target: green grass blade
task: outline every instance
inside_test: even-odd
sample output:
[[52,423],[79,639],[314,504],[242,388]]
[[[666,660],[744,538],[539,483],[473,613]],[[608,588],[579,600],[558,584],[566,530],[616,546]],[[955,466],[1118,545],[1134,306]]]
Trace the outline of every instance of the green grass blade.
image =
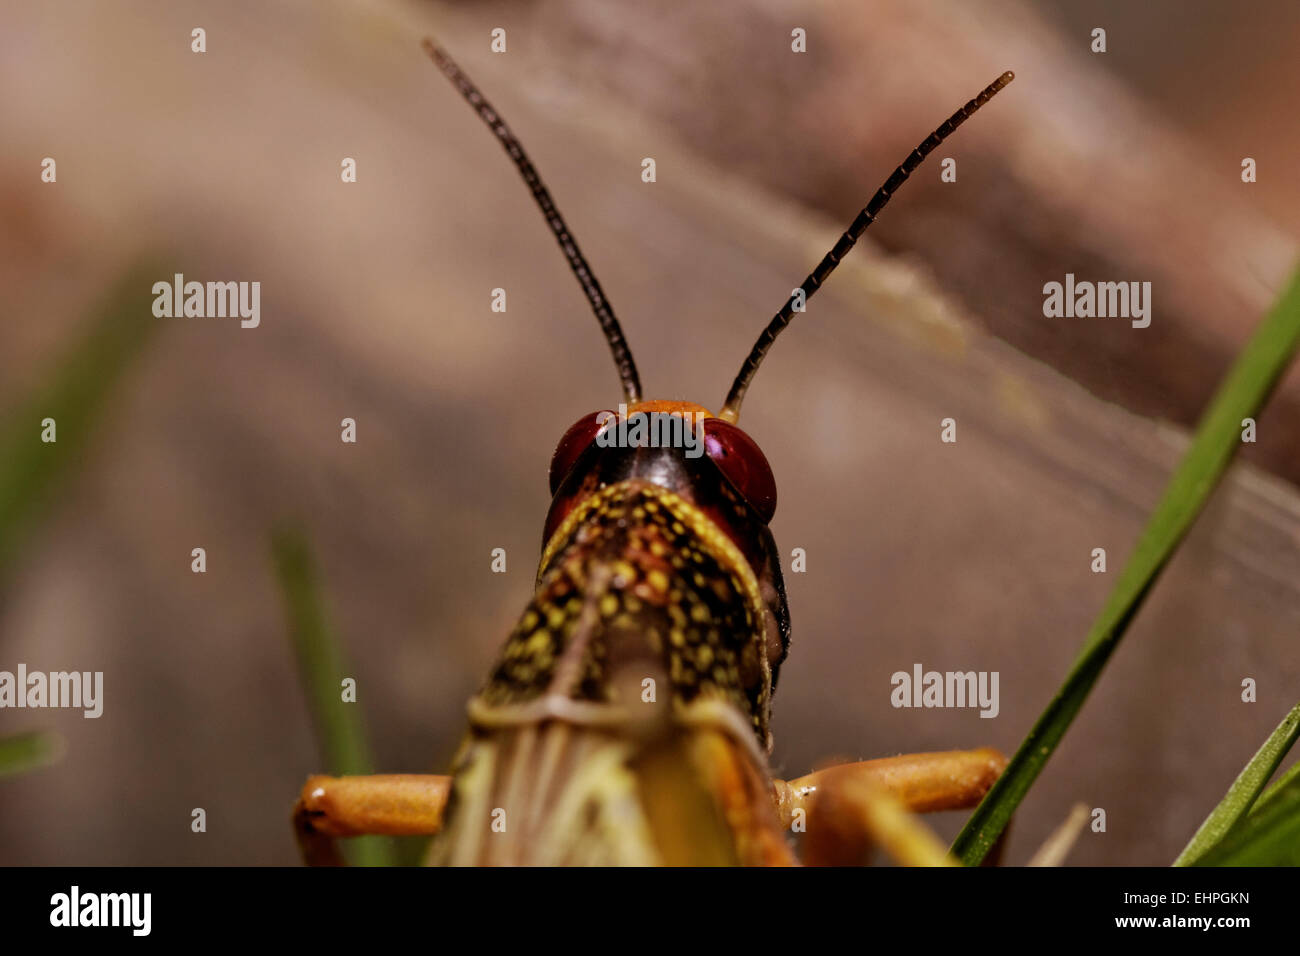
[[54,732],[36,731],[0,738],[0,779],[26,773],[49,765],[60,760],[64,750],[63,739]]
[[1266,804],[1262,799],[1256,808],[1217,844],[1194,861],[1193,866],[1300,866],[1300,775],[1292,773],[1285,784],[1275,789]]
[[[113,389],[160,322],[152,313],[152,282],[171,272],[142,262],[125,271],[100,304],[89,331],[46,377],[50,383],[8,415],[0,430],[0,575],[18,555],[21,539],[47,504],[59,480],[83,459],[99,413]],[[42,419],[55,419],[56,442],[42,442]]]
[[1236,823],[1248,814],[1265,785],[1300,734],[1300,704],[1296,704],[1243,769],[1222,800],[1209,815],[1174,862],[1173,866],[1189,866],[1227,835]]
[[1300,336],[1300,274],[1298,270],[1290,279],[1285,292],[1242,349],[1199,424],[1188,451],[1179,464],[1087,639],[1067,678],[1018,749],[1006,769],[958,835],[951,849],[967,866],[981,863],[1061,740],[1150,589],[1194,521],[1240,445],[1241,419],[1255,416],[1291,360]]
[[[317,735],[329,773],[336,775],[369,774],[373,769],[358,703],[342,700],[342,680],[350,674],[339,640],[329,622],[318,582],[318,573],[304,534],[296,530],[284,529],[273,534],[272,551],[277,575],[287,608],[289,631]],[[382,838],[359,838],[350,842],[347,849],[350,860],[357,865],[392,865],[392,841]]]
[[1280,796],[1281,792],[1300,776],[1300,762],[1297,762],[1288,770],[1271,786],[1262,794],[1249,811],[1249,815],[1253,815],[1267,807],[1274,800]]

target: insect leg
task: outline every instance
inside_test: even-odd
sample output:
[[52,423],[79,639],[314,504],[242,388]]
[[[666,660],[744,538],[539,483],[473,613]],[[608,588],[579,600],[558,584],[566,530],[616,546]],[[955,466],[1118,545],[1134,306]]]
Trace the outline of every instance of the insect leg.
[[1005,757],[995,749],[985,749],[914,754],[832,766],[789,782],[774,781],[776,803],[785,826],[791,826],[801,816],[808,835],[806,846],[808,862],[847,866],[864,862],[871,845],[880,845],[902,863],[941,863],[949,861],[935,837],[910,814],[971,807],[980,801],[1007,764]]
[[348,777],[313,776],[307,780],[295,805],[293,816],[295,833],[305,863],[315,866],[342,865],[343,861],[334,844],[335,838],[368,835],[410,836],[435,834],[439,831],[451,784],[451,777],[436,775],[395,774]]
[[973,750],[909,754],[860,762],[835,765],[788,782],[777,781],[779,805],[783,818],[788,818],[796,807],[806,807],[817,790],[832,779],[861,778],[896,796],[909,810],[918,813],[967,808],[979,802],[1006,765],[1006,757],[990,747]]

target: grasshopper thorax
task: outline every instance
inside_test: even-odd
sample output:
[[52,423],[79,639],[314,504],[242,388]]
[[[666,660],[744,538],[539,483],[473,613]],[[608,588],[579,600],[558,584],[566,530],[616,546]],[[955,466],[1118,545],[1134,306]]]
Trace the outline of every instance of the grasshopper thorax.
[[[737,573],[753,585],[761,604],[757,626],[763,671],[770,681],[763,696],[764,709],[790,642],[789,616],[777,549],[768,525],[776,506],[776,486],[769,464],[756,442],[739,428],[691,402],[646,401],[589,414],[568,429],[558,444],[551,464],[550,481],[553,498],[544,533],[544,552],[538,579],[546,574],[582,524],[597,518],[601,509],[592,503],[605,500],[612,489],[648,486],[666,491],[666,508],[686,526],[700,560],[738,564]],[[636,508],[619,522],[638,522]],[[765,733],[766,713],[757,722]],[[736,555],[736,562],[727,561],[727,553]]]

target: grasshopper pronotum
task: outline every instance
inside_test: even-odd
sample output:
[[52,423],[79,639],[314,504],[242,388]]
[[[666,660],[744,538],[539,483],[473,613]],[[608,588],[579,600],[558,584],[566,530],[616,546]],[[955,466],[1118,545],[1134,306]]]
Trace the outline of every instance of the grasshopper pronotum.
[[[622,417],[608,410],[584,417],[563,434],[550,465],[551,504],[535,592],[482,691],[469,702],[470,728],[450,777],[409,775],[308,779],[295,810],[295,828],[307,863],[338,863],[333,838],[366,834],[436,834],[430,862],[453,864],[778,864],[798,862],[786,836],[790,829],[805,831],[804,862],[859,863],[874,839],[904,861],[942,859],[898,807],[920,812],[973,806],[989,788],[1006,761],[988,749],[902,756],[832,767],[790,782],[771,779],[767,763],[772,693],[790,642],[790,623],[777,549],[768,525],[776,506],[776,484],[762,451],[736,424],[745,393],[767,350],[925,157],[1014,77],[1006,72],[937,128],[900,164],[759,336],[716,416],[692,402],[643,400],[636,364],[607,299],[518,140],[452,59],[428,39],[424,47],[501,142],[529,186],[599,321],[623,383]],[[675,418],[697,425],[705,454],[689,455],[680,444],[610,446],[607,430],[639,415]]]

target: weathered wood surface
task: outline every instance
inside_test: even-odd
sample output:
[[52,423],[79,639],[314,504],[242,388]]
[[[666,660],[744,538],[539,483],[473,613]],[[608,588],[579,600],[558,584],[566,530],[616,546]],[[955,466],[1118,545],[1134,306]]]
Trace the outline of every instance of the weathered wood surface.
[[[1178,130],[1177,119],[1148,108],[1109,74],[1106,57],[1134,57],[1135,30],[1098,8],[1094,22],[1110,27],[1108,54],[1090,53],[1088,30],[1065,34],[1046,18],[1047,8],[1019,2],[806,4],[767,0],[746,4],[743,18],[731,6],[654,0],[612,13],[604,6],[574,0],[544,7],[504,4],[476,20],[514,27],[518,51],[534,74],[595,87],[672,127],[683,145],[724,169],[824,211],[842,228],[897,162],[941,119],[1005,69],[1015,70],[1018,80],[941,152],[958,160],[958,182],[944,185],[932,164],[894,202],[871,233],[885,248],[919,258],[992,334],[1060,369],[1104,399],[1190,427],[1233,355],[1300,258],[1294,222],[1276,209],[1271,220],[1255,212],[1240,177],[1242,156],[1255,156],[1271,181],[1295,173],[1284,114],[1277,115],[1277,136],[1240,139],[1229,159]],[[1089,281],[1152,281],[1155,310],[1153,325],[1139,331],[1116,319],[1044,319],[1042,286],[1070,274]],[[1286,437],[1249,450],[1247,458],[1300,482],[1300,375],[1293,375],[1269,412],[1268,425]],[[1231,39],[1196,63],[1171,62],[1165,67],[1204,76],[1183,105],[1215,93],[1237,71]],[[1254,12],[1293,37],[1300,26],[1296,15],[1265,7]],[[808,31],[808,54],[792,55],[789,34],[796,25]],[[1169,55],[1150,44],[1139,55],[1158,61]],[[1289,56],[1284,46],[1267,46],[1257,56]],[[1184,18],[1214,11],[1169,10],[1163,15]],[[794,267],[781,274],[796,283],[804,274]]]
[[[417,49],[434,16],[419,8],[380,6],[321,18],[306,4],[227,14],[203,7],[212,52],[197,61],[185,41],[198,9],[180,3],[132,21],[97,13],[79,27],[39,6],[17,12],[28,41],[3,62],[1,110],[5,206],[25,213],[3,221],[7,302],[0,330],[0,410],[49,368],[102,279],[139,247],[163,246],[188,276],[262,281],[263,326],[251,331],[213,320],[172,320],[107,421],[93,458],[0,597],[0,660],[106,671],[105,715],[95,722],[60,714],[3,714],[0,732],[54,724],[70,741],[62,765],[5,787],[0,856],[8,862],[290,862],[288,807],[303,777],[319,768],[268,562],[268,528],[287,515],[309,523],[384,771],[445,767],[463,727],[463,708],[530,591],[553,443],[573,419],[616,400],[616,378],[579,293],[504,155]],[[777,698],[777,766],[798,773],[824,758],[990,744],[1011,750],[1059,683],[1185,442],[1184,433],[1123,410],[981,331],[980,303],[945,291],[914,251],[993,201],[1040,225],[1052,210],[1023,184],[1001,199],[992,144],[1014,133],[1022,178],[1042,131],[1026,131],[1012,95],[962,133],[960,185],[922,187],[890,214],[898,258],[865,241],[777,346],[751,391],[742,423],[764,447],[781,483],[775,533],[782,550],[807,549],[808,574],[788,576],[796,638]],[[627,95],[526,41],[545,8],[514,32],[521,59],[492,57],[479,42],[496,11],[438,10],[440,33],[524,138],[619,310],[651,394],[717,403],[756,332],[844,224],[699,157],[645,95]],[[1109,832],[1086,836],[1072,859],[1082,863],[1167,863],[1293,699],[1300,668],[1292,649],[1300,614],[1300,504],[1293,486],[1239,465],[1174,563],[1018,819],[1011,860],[1023,861],[1077,800],[1108,809]],[[889,676],[920,661],[927,669],[1000,671],[1000,715],[892,709]],[[867,125],[883,106],[928,124],[967,83],[954,66],[951,81],[909,89],[900,79],[828,111]],[[964,268],[1002,284],[1024,249],[990,249]],[[1228,270],[1217,293],[1254,308],[1268,296]],[[30,186],[32,158],[59,155],[58,192]],[[1104,209],[1076,238],[1104,250]],[[340,157],[359,158],[360,183],[339,184]],[[192,807],[208,809],[210,833],[188,834]],[[642,156],[660,158],[657,184],[639,182]],[[189,573],[190,548],[208,548],[208,574]],[[964,30],[935,38],[955,65]],[[508,548],[509,574],[488,573],[493,547]],[[1088,572],[1092,548],[1108,549],[1110,574]],[[1258,679],[1260,703],[1239,703],[1241,678]],[[356,447],[337,440],[343,416],[359,421]],[[509,312],[489,312],[490,289],[508,288]],[[958,419],[958,443],[939,443],[941,418]],[[40,90],[22,81],[40,69],[59,79]],[[880,147],[892,158],[911,132]]]

